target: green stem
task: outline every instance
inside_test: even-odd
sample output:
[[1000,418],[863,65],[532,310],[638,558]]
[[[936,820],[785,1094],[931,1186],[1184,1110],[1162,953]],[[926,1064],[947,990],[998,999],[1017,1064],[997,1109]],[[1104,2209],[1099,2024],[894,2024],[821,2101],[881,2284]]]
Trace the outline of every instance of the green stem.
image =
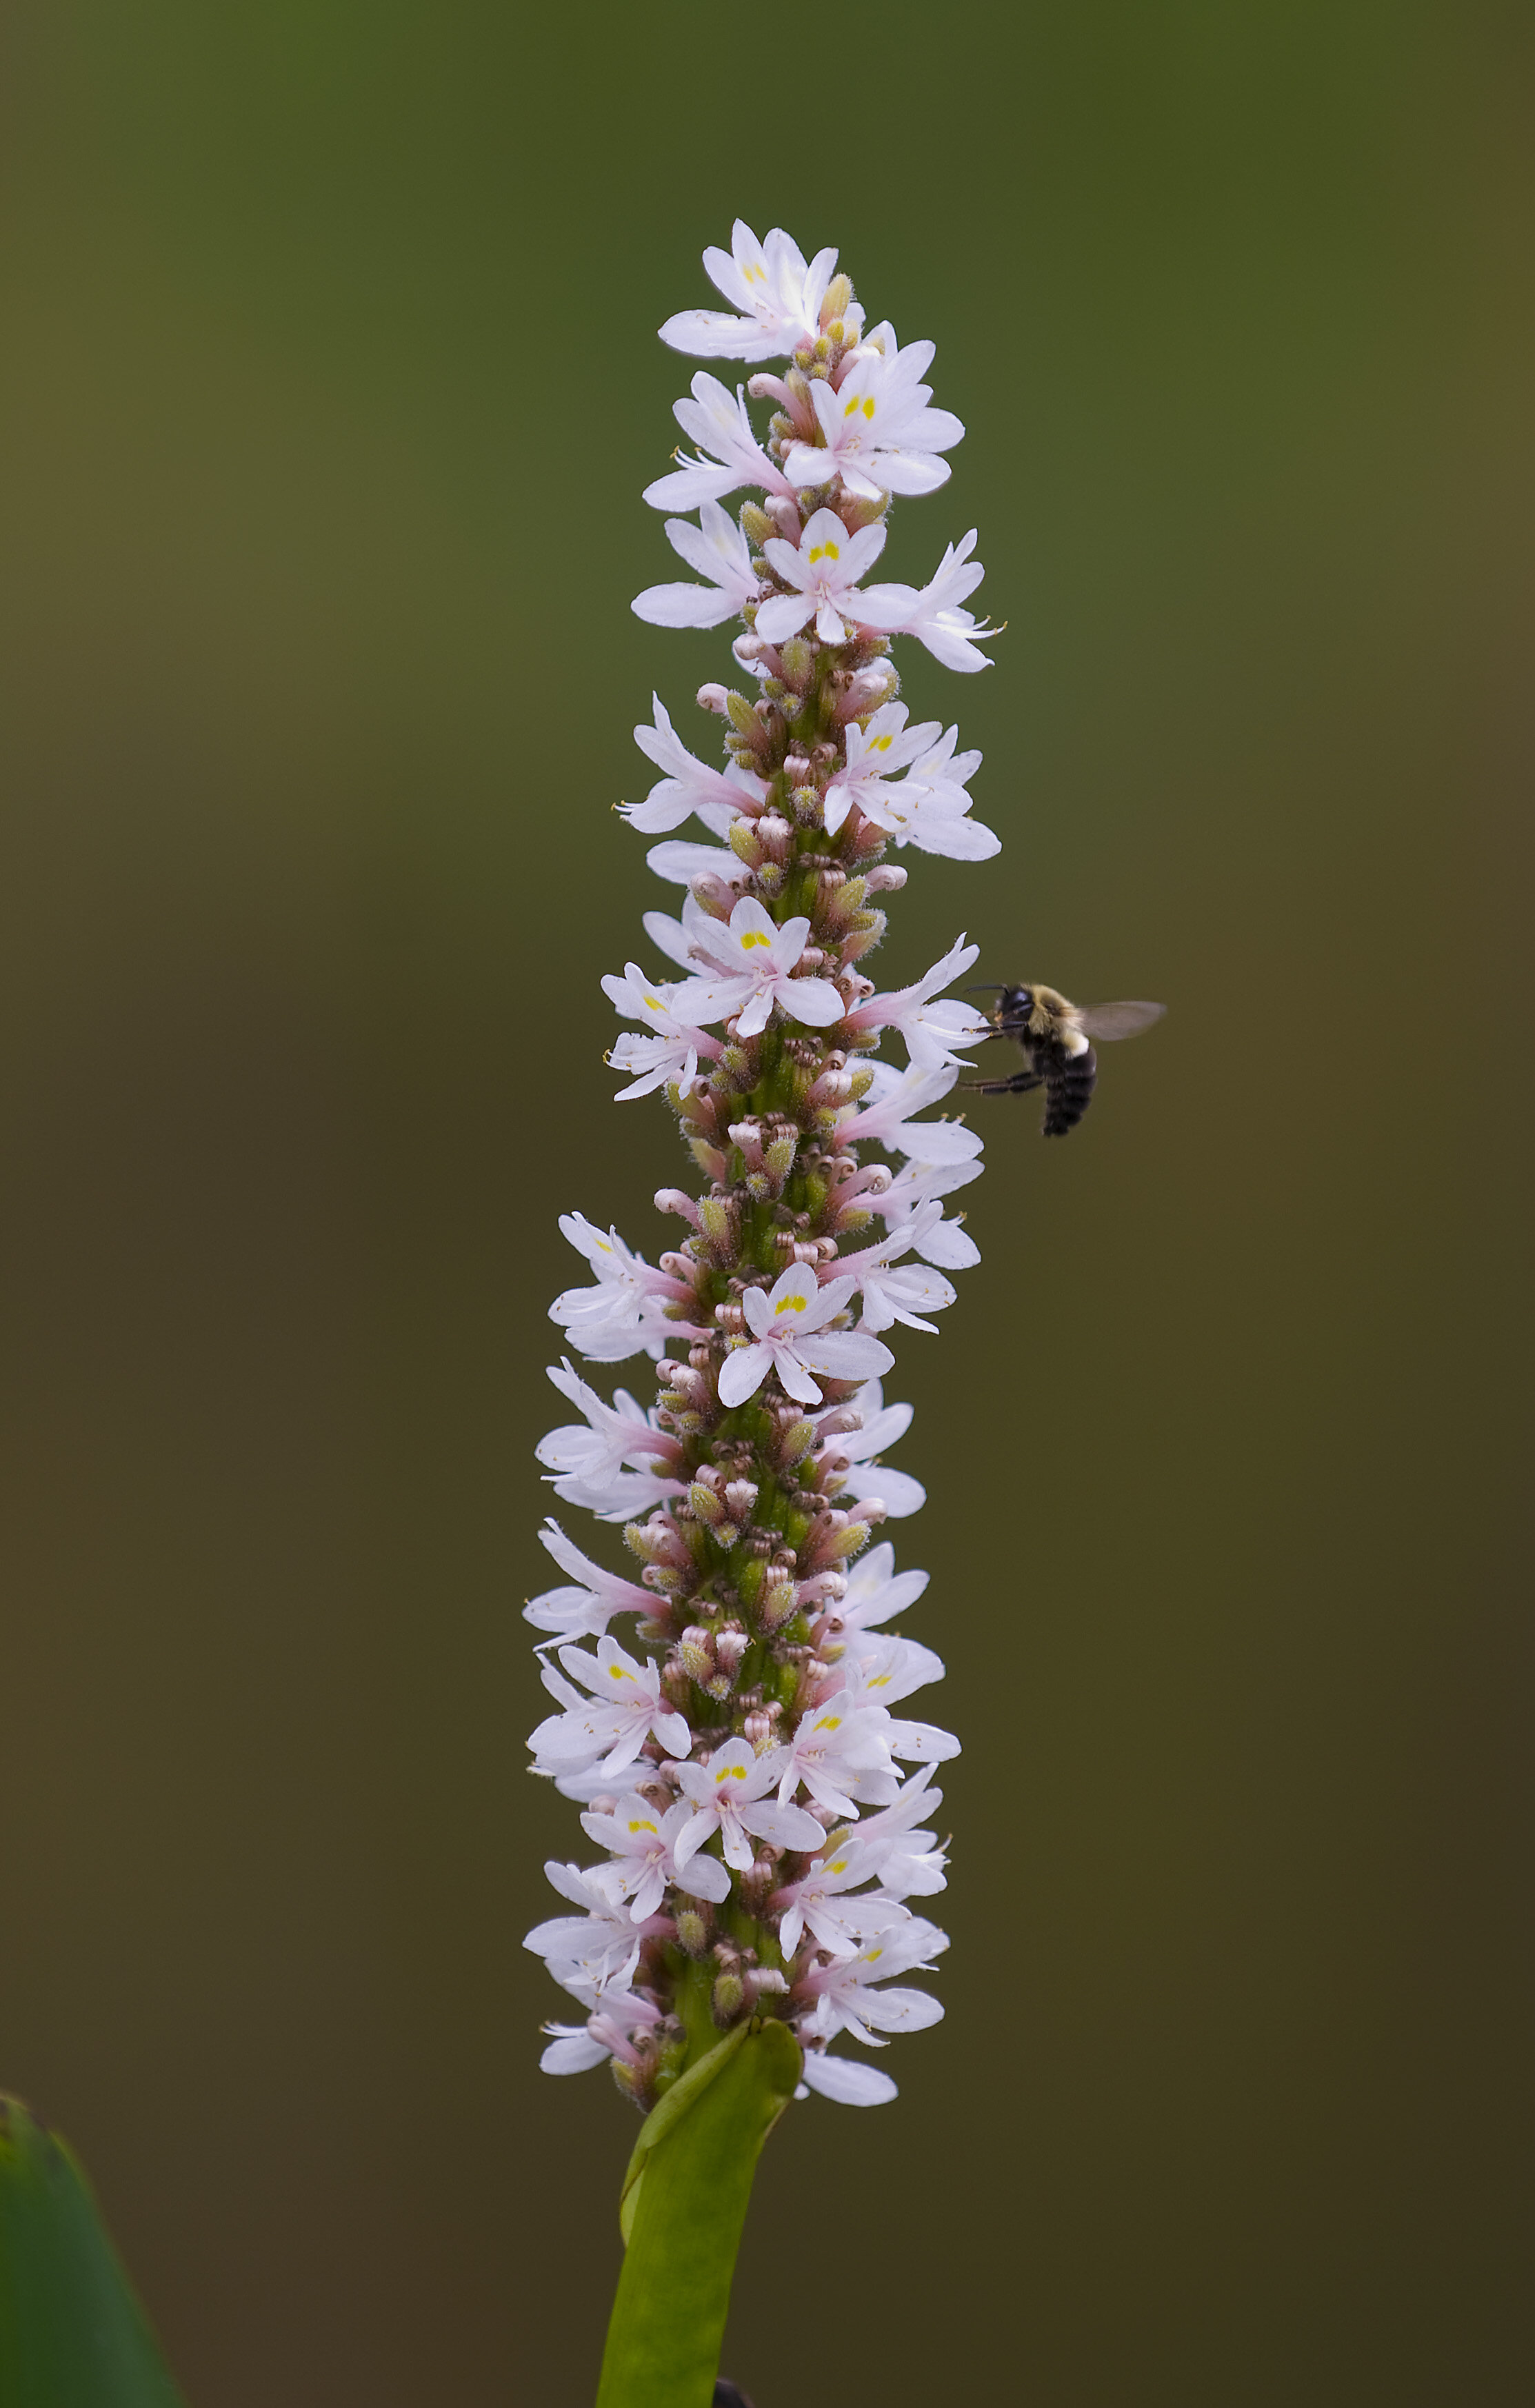
[[710,2408],[735,2266],[758,2154],[799,2079],[800,2049],[787,2025],[774,2019],[754,2031],[739,2026],[682,2076],[643,2128],[624,2189],[627,2247],[609,2331],[595,2408]]

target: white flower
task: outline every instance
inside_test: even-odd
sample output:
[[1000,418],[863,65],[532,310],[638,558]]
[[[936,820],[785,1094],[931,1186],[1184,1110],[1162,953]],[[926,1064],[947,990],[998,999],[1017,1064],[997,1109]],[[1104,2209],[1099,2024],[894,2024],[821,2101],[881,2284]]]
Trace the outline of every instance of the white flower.
[[880,1341],[856,1332],[831,1330],[825,1326],[843,1311],[854,1289],[852,1280],[834,1280],[820,1286],[813,1268],[796,1264],[783,1272],[771,1289],[747,1288],[741,1301],[752,1341],[727,1354],[718,1376],[720,1402],[731,1408],[745,1402],[774,1370],[787,1394],[802,1402],[820,1404],[824,1398],[812,1372],[837,1380],[868,1378],[891,1367],[895,1357]]
[[930,747],[940,734],[941,723],[933,720],[908,727],[909,711],[905,704],[891,702],[881,705],[863,725],[852,719],[845,727],[846,761],[827,783],[824,799],[824,820],[827,834],[837,834],[854,804],[878,820],[872,798],[884,791],[880,782],[911,765]]
[[614,1100],[633,1099],[672,1081],[686,1090],[696,1077],[699,1054],[715,1060],[723,1049],[720,1042],[674,1011],[677,988],[650,982],[636,964],[628,963],[623,977],[604,974],[600,984],[621,1016],[641,1022],[644,1035],[621,1034],[607,1056],[610,1066],[633,1076],[631,1084],[618,1091]]
[[650,2030],[663,2019],[660,2008],[640,1995],[611,1986],[603,1992],[577,1977],[563,1985],[592,2010],[581,2026],[547,2022],[541,2028],[552,2039],[539,2059],[540,2071],[562,2076],[591,2069],[612,2056],[635,2066],[641,2061],[633,2042],[634,2032]]
[[801,2083],[795,2095],[797,2100],[812,2090],[838,2103],[865,2107],[892,2101],[898,2094],[896,2082],[878,2069],[826,2053],[811,2045],[804,2051]]
[[940,1272],[918,1264],[899,1264],[895,1258],[913,1249],[941,1219],[941,1205],[935,1201],[895,1229],[877,1245],[838,1260],[839,1271],[856,1280],[862,1301],[861,1327],[875,1334],[897,1322],[935,1335],[935,1325],[922,1317],[923,1312],[942,1309],[956,1300],[954,1288]]
[[547,1369],[550,1380],[585,1416],[585,1425],[564,1426],[549,1433],[535,1450],[538,1461],[558,1473],[572,1474],[599,1488],[610,1482],[624,1462],[675,1461],[681,1452],[677,1439],[657,1428],[628,1392],[617,1390],[613,1407],[606,1405],[567,1363]]
[[897,1899],[939,1894],[946,1885],[947,1858],[934,1830],[915,1828],[942,1803],[943,1791],[929,1786],[933,1777],[932,1764],[925,1764],[907,1780],[896,1803],[860,1824],[858,1842],[867,1849],[877,1870],[882,1893]]
[[[883,1194],[868,1196],[868,1208],[891,1226],[898,1226],[935,1197],[940,1197],[981,1176],[983,1167],[978,1158],[939,1161],[926,1158],[924,1147],[914,1143],[911,1157]],[[969,1268],[981,1259],[979,1250],[956,1219],[937,1223],[916,1243],[915,1250],[926,1260],[946,1269]],[[911,1136],[917,1139],[925,1128],[942,1129],[945,1124],[912,1124]]]
[[836,1666],[838,1684],[832,1697],[852,1713],[872,1706],[890,1707],[923,1686],[944,1679],[945,1666],[934,1651],[912,1640],[890,1633],[850,1634]]
[[758,607],[754,631],[763,639],[777,646],[799,631],[813,615],[816,634],[822,642],[839,646],[850,639],[843,614],[859,579],[884,549],[885,527],[876,523],[850,535],[839,514],[828,509],[819,509],[805,524],[797,548],[781,538],[768,538],[764,548],[765,557],[782,580],[796,590],[791,595],[772,595]]
[[747,411],[744,394],[739,386],[734,396],[715,378],[701,370],[692,379],[692,400],[678,400],[674,414],[682,428],[697,444],[705,458],[679,458],[680,466],[647,487],[642,497],[655,508],[691,509],[707,501],[718,502],[745,484],[759,487],[771,494],[792,498],[795,489],[758,443]]
[[990,1025],[983,1013],[954,997],[935,1000],[945,987],[974,964],[981,949],[962,938],[917,982],[887,994],[872,996],[847,1015],[848,1030],[862,1033],[887,1026],[899,1031],[912,1064],[923,1070],[966,1067],[953,1048],[972,1045],[990,1034]]
[[653,1615],[657,1599],[646,1589],[593,1563],[566,1536],[551,1518],[538,1535],[560,1569],[572,1575],[576,1585],[559,1587],[538,1595],[524,1606],[524,1618],[536,1627],[567,1638],[604,1635],[614,1612],[634,1612]]
[[860,597],[858,615],[861,625],[890,634],[908,634],[915,637],[945,666],[962,672],[976,672],[992,664],[977,648],[980,642],[1002,632],[977,622],[971,612],[957,607],[984,577],[983,565],[969,561],[978,535],[972,528],[958,546],[950,545],[933,580],[920,591],[906,584],[893,583],[868,588]]
[[696,309],[674,314],[659,328],[661,338],[674,349],[701,357],[737,358],[753,362],[789,354],[817,338],[821,306],[837,262],[835,249],[823,250],[808,266],[796,242],[781,229],[774,228],[762,245],[743,221],[735,221],[729,255],[712,246],[703,252],[703,265],[713,284],[742,315]]
[[891,1752],[882,1734],[883,1716],[859,1711],[840,1694],[802,1716],[790,1741],[777,1752],[782,1764],[779,1795],[785,1803],[802,1784],[817,1803],[855,1819],[859,1810],[851,1793],[855,1791],[878,1805],[892,1802],[899,1788],[893,1776]]
[[784,473],[796,487],[820,487],[839,475],[846,492],[871,499],[884,493],[914,494],[931,492],[948,479],[951,467],[938,456],[963,437],[964,423],[950,412],[928,408],[932,389],[919,381],[935,354],[935,346],[926,340],[899,349],[889,322],[866,337],[835,391],[827,380],[811,384],[811,394],[824,446],[793,445],[784,461]]
[[684,1484],[665,1475],[622,1470],[601,1479],[577,1470],[550,1480],[556,1498],[606,1522],[621,1525],[640,1517],[668,1498],[682,1493]]
[[730,849],[710,847],[685,840],[671,839],[652,848],[646,855],[647,867],[665,882],[690,887],[701,874],[719,878],[725,885],[739,887],[749,883],[753,872]]
[[[882,1541],[859,1555],[847,1576],[846,1593],[834,1609],[837,1620],[847,1632],[874,1628],[905,1610],[924,1594],[931,1578],[925,1570],[895,1571],[895,1551],[890,1541]],[[879,1384],[873,1382],[860,1395],[880,1399]],[[909,1406],[891,1409],[905,1415],[902,1428],[909,1425],[911,1410]]]
[[878,1378],[868,1380],[854,1399],[852,1409],[861,1416],[861,1428],[836,1431],[822,1439],[816,1455],[829,1469],[839,1469],[840,1495],[859,1501],[879,1497],[891,1518],[904,1518],[919,1510],[925,1503],[925,1487],[911,1476],[874,1463],[875,1458],[902,1437],[911,1425],[914,1409],[907,1402],[885,1408]]
[[[660,1668],[653,1659],[635,1660],[610,1636],[602,1637],[595,1658],[571,1643],[559,1648],[560,1662],[573,1681],[594,1693],[590,1699],[579,1698],[562,1714],[546,1718],[527,1742],[541,1768],[581,1770],[595,1766],[605,1776],[619,1773],[634,1763],[652,1736],[672,1756],[692,1744],[686,1718],[672,1707],[660,1687]],[[546,1670],[546,1682],[557,1696],[570,1697],[568,1689]]]
[[581,1816],[582,1827],[595,1842],[610,1849],[617,1861],[612,1869],[618,1892],[631,1899],[631,1918],[640,1922],[658,1911],[668,1883],[674,1883],[688,1895],[720,1904],[729,1895],[730,1882],[726,1870],[715,1857],[696,1852],[681,1869],[674,1860],[674,1845],[693,1812],[686,1800],[676,1801],[664,1814],[641,1796],[631,1793],[620,1799],[610,1813],[590,1812]]
[[658,697],[653,694],[653,728],[639,723],[634,729],[635,743],[664,774],[641,803],[621,805],[621,816],[643,834],[659,834],[681,825],[691,814],[696,814],[716,836],[725,835],[735,817],[759,810],[768,791],[765,781],[734,763],[722,772],[709,767],[685,750]]
[[739,1872],[748,1870],[753,1859],[752,1835],[784,1849],[803,1851],[824,1845],[824,1827],[803,1808],[768,1801],[764,1795],[779,1778],[779,1751],[756,1758],[746,1742],[736,1738],[713,1753],[708,1766],[681,1761],[667,1768],[695,1810],[672,1845],[677,1863],[686,1865],[717,1828],[721,1832],[724,1862]]
[[841,1142],[877,1142],[890,1151],[917,1155],[931,1164],[971,1162],[983,1151],[983,1140],[958,1122],[917,1123],[911,1116],[951,1092],[958,1073],[954,1068],[928,1071],[911,1067],[899,1075],[887,1066],[875,1063],[871,1099],[860,1108],[851,1107],[839,1117],[839,1135]]
[[847,1006],[838,988],[829,981],[792,976],[809,939],[810,919],[794,916],[779,928],[756,897],[743,897],[734,908],[728,924],[711,923],[694,941],[708,945],[714,976],[687,982],[675,990],[671,1007],[704,1023],[735,1018],[739,1037],[755,1036],[768,1025],[775,1003],[804,1026],[826,1026],[842,1018]]
[[768,1903],[774,1911],[782,1910],[778,1941],[785,1958],[797,1951],[802,1931],[808,1928],[817,1944],[838,1956],[854,1956],[863,1939],[906,1919],[898,1903],[870,1896],[848,1898],[844,1894],[875,1878],[882,1851],[868,1848],[861,1834],[854,1838],[835,1834],[825,1855],[812,1863],[804,1879],[776,1893]]
[[598,1994],[611,1987],[624,1991],[638,1965],[641,1932],[600,1867],[587,1870],[552,1860],[544,1868],[547,1878],[561,1895],[584,1910],[581,1915],[558,1917],[539,1924],[524,1937],[524,1946],[545,1957],[555,1979],[567,1986],[583,1984]]
[[910,842],[929,853],[962,859],[988,858],[1001,849],[994,831],[969,817],[972,801],[965,786],[983,757],[974,751],[954,757],[958,728],[953,727],[913,759],[907,777],[894,784],[874,782],[857,795],[860,809],[901,845]]
[[916,1917],[892,1930],[872,1936],[855,1956],[833,1957],[828,1964],[812,1968],[796,1987],[815,2000],[810,2030],[828,2039],[843,2028],[869,2046],[884,2045],[875,2032],[914,2031],[941,2020],[943,2006],[925,1991],[903,1988],[880,1989],[873,1985],[929,1962],[948,1945],[947,1936],[924,1918]]
[[714,500],[701,503],[699,527],[681,519],[667,519],[664,529],[675,552],[709,583],[702,585],[681,582],[656,586],[644,590],[630,605],[637,616],[650,624],[675,628],[711,628],[739,614],[745,603],[757,597],[760,583],[751,566],[751,552],[739,526]]
[[649,938],[666,956],[693,974],[713,965],[710,947],[720,933],[721,924],[703,910],[695,896],[690,893],[683,900],[680,921],[654,910],[642,914],[642,924]]
[[550,1317],[562,1326],[587,1360],[623,1361],[643,1348],[658,1358],[668,1338],[708,1335],[689,1323],[666,1318],[666,1306],[693,1301],[693,1293],[684,1283],[652,1267],[625,1244],[614,1228],[604,1235],[578,1212],[559,1216],[561,1232],[589,1261],[597,1274],[596,1285],[565,1290],[550,1308]]

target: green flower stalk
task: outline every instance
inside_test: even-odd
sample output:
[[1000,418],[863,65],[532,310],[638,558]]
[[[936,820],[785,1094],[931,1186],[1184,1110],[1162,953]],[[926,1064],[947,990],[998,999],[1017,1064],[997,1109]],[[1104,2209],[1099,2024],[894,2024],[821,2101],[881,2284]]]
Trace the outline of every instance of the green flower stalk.
[[[587,1363],[653,1360],[656,1400],[604,1399],[566,1360],[549,1375],[579,1414],[538,1448],[558,1498],[621,1528],[635,1567],[623,1574],[589,1558],[553,1521],[541,1537],[567,1581],[527,1606],[554,1711],[532,1733],[533,1767],[575,1801],[601,1860],[546,1869],[568,1910],[527,1935],[582,2017],[549,2026],[544,2069],[565,2074],[603,2063],[646,2118],[623,2205],[628,2254],[605,2367],[601,2408],[702,2408],[709,2397],[755,2154],[790,2096],[871,2106],[896,2095],[882,2070],[829,2046],[841,2033],[868,2049],[940,2019],[939,2000],[904,1981],[948,1944],[918,1906],[945,1885],[933,1773],[959,1742],[900,1709],[944,1670],[932,1649],[886,1628],[927,1586],[874,1531],[921,1507],[921,1484],[880,1459],[911,1420],[882,1394],[897,1324],[930,1333],[977,1250],[945,1199],[981,1173],[981,1140],[957,1121],[932,1117],[989,1023],[945,991],[976,958],[963,936],[920,982],[882,995],[861,968],[885,934],[884,900],[906,883],[893,848],[982,861],[999,850],[967,792],[980,760],[937,722],[910,724],[890,646],[905,634],[962,672],[987,666],[966,598],[983,576],[968,534],[924,588],[870,582],[894,496],[936,490],[963,429],[921,382],[934,352],[866,320],[830,251],[809,263],[781,230],[762,244],[738,222],[731,252],[706,251],[705,266],[735,312],[684,311],[661,336],[697,355],[784,363],[734,394],[701,371],[676,416],[698,450],[648,489],[674,549],[703,581],[651,587],[633,607],[661,626],[743,625],[732,652],[752,693],[706,684],[696,699],[721,724],[722,767],[696,758],[659,701],[635,738],[662,776],[623,816],[653,844],[650,868],[684,891],[680,915],[645,914],[649,945],[681,975],[659,980],[633,962],[602,983],[627,1026],[610,1053],[626,1101],[664,1090],[704,1187],[656,1196],[682,1231],[656,1265],[575,1212],[560,1225],[595,1275],[551,1309]],[[877,1058],[888,1033],[903,1039],[904,1067]],[[775,405],[759,435],[747,398]],[[712,841],[672,837],[691,816]],[[734,520],[723,499],[754,488]]]

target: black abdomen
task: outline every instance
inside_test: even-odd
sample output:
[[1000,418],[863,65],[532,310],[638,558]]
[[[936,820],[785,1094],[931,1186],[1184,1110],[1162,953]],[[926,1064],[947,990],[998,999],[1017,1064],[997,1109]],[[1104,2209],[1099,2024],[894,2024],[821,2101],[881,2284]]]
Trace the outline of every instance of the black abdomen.
[[1071,1056],[1061,1055],[1052,1062],[1046,1073],[1046,1103],[1041,1133],[1045,1138],[1065,1136],[1080,1122],[1091,1102],[1097,1073],[1096,1054],[1091,1045],[1084,1052]]

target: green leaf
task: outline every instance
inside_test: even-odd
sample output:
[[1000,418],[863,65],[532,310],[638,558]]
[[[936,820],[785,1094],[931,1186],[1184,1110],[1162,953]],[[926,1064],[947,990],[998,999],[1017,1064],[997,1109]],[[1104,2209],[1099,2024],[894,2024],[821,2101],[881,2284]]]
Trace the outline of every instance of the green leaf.
[[650,2152],[696,2102],[700,2093],[722,2072],[738,2047],[749,2038],[750,2025],[741,2023],[679,2078],[647,2118],[637,2140],[621,2188],[620,2232],[627,2246],[638,2207],[641,2179]]
[[115,2255],[82,2172],[65,2144],[36,2123],[22,2102],[0,2094],[0,2401],[9,2408],[186,2408],[165,2365],[147,2318]]
[[800,2078],[801,2051],[787,2024],[771,2019],[754,2029],[742,2024],[686,2071],[646,2122],[626,2176],[623,2210],[627,2243],[604,2357],[596,2408],[710,2408],[734,2269],[758,2154]]

